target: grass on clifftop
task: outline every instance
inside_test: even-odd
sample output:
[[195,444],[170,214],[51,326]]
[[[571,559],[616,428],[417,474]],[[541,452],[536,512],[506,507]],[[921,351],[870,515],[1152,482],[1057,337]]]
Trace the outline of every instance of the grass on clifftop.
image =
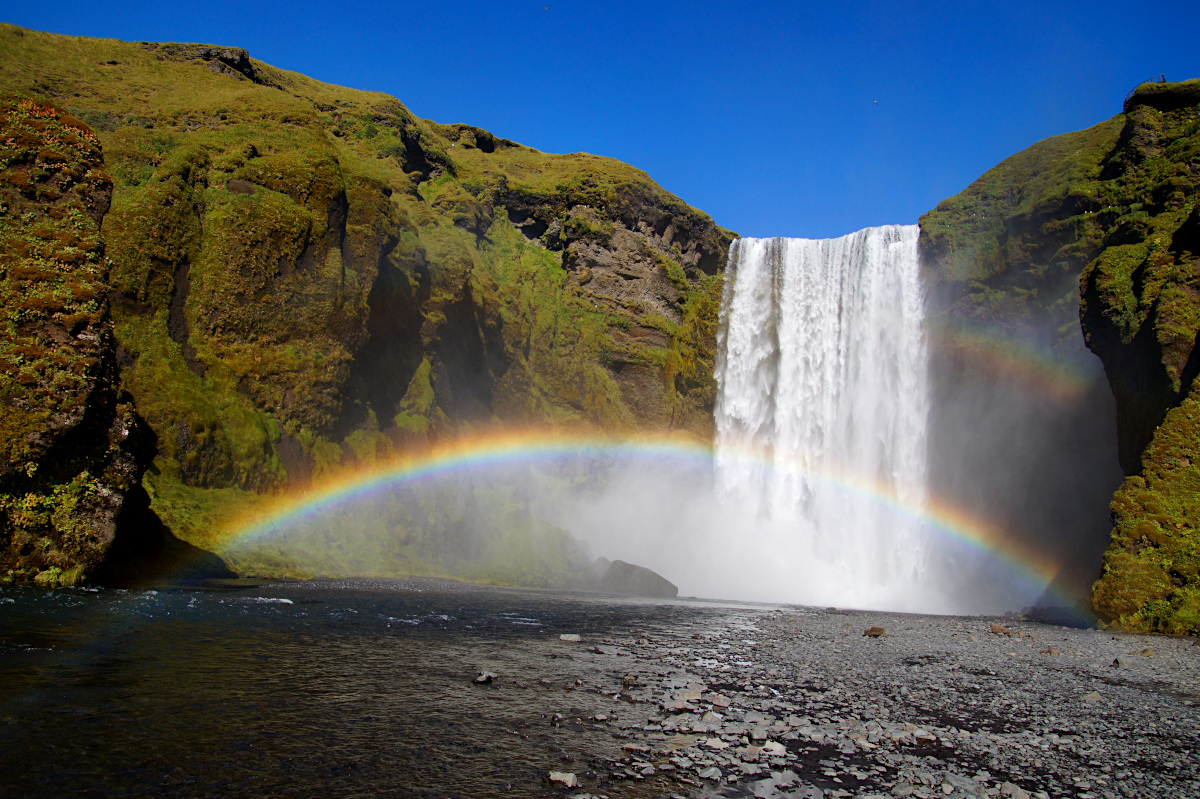
[[[648,203],[713,242],[729,235],[626,163],[586,154],[551,156],[464,125],[440,125],[416,118],[393,96],[334,86],[264,64],[228,48],[119,42],[45,34],[0,24],[0,90],[54,98],[94,130],[113,181],[113,205],[103,224],[116,340],[121,348],[121,382],[154,432],[159,453],[148,484],[154,508],[178,536],[201,547],[213,545],[213,530],[248,501],[393,455],[397,447],[453,432],[454,425],[496,422],[631,429],[638,423],[632,404],[645,398],[670,409],[675,424],[705,436],[706,369],[716,319],[712,278],[680,270],[683,322],[669,325],[666,348],[626,343],[630,324],[661,324],[615,305],[592,305],[566,277],[561,254],[530,240],[511,223],[506,204],[568,236],[591,234],[568,228],[570,207],[586,203],[605,229]],[[622,362],[646,364],[661,376],[652,398],[624,396],[610,369],[616,349]]]

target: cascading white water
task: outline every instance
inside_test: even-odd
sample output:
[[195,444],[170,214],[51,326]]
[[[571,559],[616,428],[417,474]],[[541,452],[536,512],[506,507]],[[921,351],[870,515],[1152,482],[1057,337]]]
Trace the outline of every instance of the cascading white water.
[[786,555],[796,560],[797,579],[811,583],[796,593],[812,602],[907,609],[920,607],[929,548],[920,514],[925,499],[927,426],[929,407],[924,311],[917,256],[918,226],[877,226],[838,239],[741,239],[734,242],[727,269],[717,359],[716,450],[718,491],[755,519],[746,529],[759,535],[764,524],[786,538]]

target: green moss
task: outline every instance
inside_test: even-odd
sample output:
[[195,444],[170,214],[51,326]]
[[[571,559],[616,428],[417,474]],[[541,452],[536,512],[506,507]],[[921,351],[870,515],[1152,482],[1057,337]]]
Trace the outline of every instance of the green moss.
[[[1175,632],[1195,630],[1197,578],[1193,523],[1197,512],[1192,458],[1200,460],[1200,430],[1191,429],[1190,365],[1200,326],[1200,274],[1195,231],[1200,178],[1192,166],[1200,156],[1200,113],[1193,83],[1151,88],[1123,114],[1090,129],[1046,140],[1007,160],[921,218],[922,254],[937,296],[948,299],[942,314],[1006,329],[1058,330],[1055,353],[1069,359],[1078,354],[1080,320],[1090,349],[1103,359],[1119,408],[1123,464],[1130,476],[1112,500],[1114,528],[1102,579],[1094,587],[1093,602],[1104,615],[1130,628]],[[1141,430],[1155,430],[1152,441],[1139,453]]]
[[[709,423],[700,410],[710,392],[712,306],[702,299],[713,283],[675,253],[662,265],[681,296],[682,321],[649,318],[640,309],[593,303],[565,273],[561,252],[545,249],[573,241],[606,243],[620,226],[635,229],[648,208],[715,252],[729,235],[629,165],[588,154],[544,154],[468,126],[443,126],[417,119],[392,97],[328,85],[254,61],[257,83],[212,72],[186,50],[56,36],[0,26],[0,86],[69,95],[78,115],[94,121],[113,182],[113,207],[103,224],[109,262],[84,261],[110,277],[37,296],[50,310],[84,322],[102,312],[97,298],[113,290],[112,318],[123,358],[119,379],[154,433],[159,453],[152,479],[153,508],[178,535],[204,548],[255,499],[286,490],[288,476],[279,452],[286,437],[293,457],[297,440],[314,480],[391,456],[395,446],[422,443],[459,427],[448,361],[468,350],[488,383],[479,390],[480,423],[598,426],[613,431],[635,429],[642,401],[679,411],[679,424],[702,430]],[[464,575],[472,568],[424,550],[386,547],[374,552],[428,573]],[[24,433],[46,426],[40,405],[34,403],[0,419],[0,434],[19,460]],[[387,396],[355,396],[349,387],[363,384],[367,351],[396,379]],[[561,239],[532,243],[508,221],[507,208],[556,228]],[[0,341],[0,370],[8,362],[16,383],[32,377],[42,351],[6,352]],[[237,565],[256,572],[310,573],[279,552]],[[649,374],[654,396],[629,395],[617,372],[630,365]],[[396,524],[405,539],[434,548],[437,527]],[[665,332],[670,345],[647,347],[631,338],[639,324]],[[488,566],[516,581],[524,556],[502,566],[497,553]],[[60,382],[43,388],[69,397],[71,369],[59,369]],[[393,312],[403,319],[395,329],[370,325]],[[368,557],[338,561],[346,568],[375,568]],[[371,315],[382,293],[389,313]],[[516,527],[505,533],[517,547]],[[113,60],[120,69],[96,69]]]
[[1111,508],[1114,522],[1113,542],[1105,556],[1104,573],[1093,589],[1093,602],[1100,611],[1123,627],[1189,635],[1200,632],[1197,601],[1200,584],[1200,532],[1195,525],[1200,518],[1200,460],[1197,456],[1197,443],[1200,439],[1200,387],[1195,387],[1189,397],[1169,411],[1143,456],[1143,474],[1129,477],[1114,497]]
[[161,457],[158,463],[160,470],[153,471],[145,477],[143,483],[151,499],[151,507],[175,536],[193,545],[209,551],[221,551],[227,543],[228,532],[263,503],[263,498],[256,493],[233,488],[203,488],[184,485],[160,469],[165,465]]

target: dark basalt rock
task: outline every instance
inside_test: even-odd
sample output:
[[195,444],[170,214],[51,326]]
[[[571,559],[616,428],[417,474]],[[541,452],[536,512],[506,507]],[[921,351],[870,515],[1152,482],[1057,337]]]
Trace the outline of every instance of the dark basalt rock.
[[0,98],[0,138],[8,143],[0,175],[0,212],[8,216],[0,241],[0,580],[51,586],[89,581],[122,530],[120,522],[130,492],[140,491],[140,478],[154,455],[153,436],[119,387],[117,353],[106,293],[107,261],[99,227],[112,195],[112,182],[103,170],[99,141],[86,124],[49,102]]
[[158,43],[142,42],[141,48],[153,51],[162,58],[169,60],[200,63],[214,73],[225,74],[240,80],[248,80],[258,83],[262,83],[255,71],[247,51],[242,48],[197,44]]
[[678,595],[678,588],[673,584],[650,569],[615,559],[609,566],[600,583],[600,589],[609,592],[637,596],[670,598]]
[[1189,80],[1183,82],[1167,83],[1147,82],[1137,87],[1124,104],[1123,111],[1129,113],[1139,106],[1148,106],[1164,112],[1175,111],[1200,104],[1200,80]]

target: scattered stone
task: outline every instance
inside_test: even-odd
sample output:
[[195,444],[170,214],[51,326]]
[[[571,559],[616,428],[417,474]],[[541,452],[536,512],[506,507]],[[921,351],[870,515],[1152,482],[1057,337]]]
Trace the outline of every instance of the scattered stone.
[[877,626],[873,626],[866,629],[863,634],[864,636],[869,637],[877,638],[885,635],[885,628]]
[[498,676],[494,673],[486,671],[482,671],[474,680],[474,684],[491,684]]
[[[1136,672],[1122,673],[1112,693],[1097,691],[1109,662],[1118,668],[1143,665],[1140,650],[1112,659],[1123,646],[1104,634],[1031,622],[1021,631],[976,620],[975,640],[983,623],[993,635],[1011,638],[1004,646],[978,647],[966,643],[973,622],[953,618],[894,617],[886,663],[875,646],[855,647],[845,635],[864,627],[843,628],[847,612],[831,617],[816,610],[798,627],[795,614],[742,615],[726,629],[706,623],[653,630],[648,647],[620,650],[630,671],[599,669],[596,658],[554,662],[557,688],[573,679],[572,708],[555,715],[555,729],[624,739],[616,761],[596,769],[607,796],[632,795],[635,781],[650,795],[666,796],[674,790],[728,797],[921,797],[1044,799],[1065,795],[1058,785],[1082,797],[1143,799],[1192,794],[1191,785],[1200,783],[1200,765],[1181,755],[1187,735],[1200,724],[1200,702],[1183,701],[1163,708],[1161,689]],[[1153,675],[1186,697],[1200,684],[1200,661],[1158,654]],[[603,640],[609,653],[642,633],[616,633]],[[1042,659],[1013,648],[1020,634],[1040,647]],[[790,767],[795,783],[777,780]],[[611,711],[613,700],[625,702],[619,715]],[[897,637],[896,628],[920,631]],[[1158,763],[1153,773],[1142,763]]]
[[576,773],[553,771],[549,771],[549,781],[553,783],[559,783],[569,788],[573,788],[578,787],[578,779]]
[[1004,782],[1000,789],[1001,795],[1015,799],[1030,799],[1030,794],[1020,787],[1010,782]]
[[999,635],[1011,637],[1013,632],[1008,628],[1002,625],[995,623],[990,623],[990,632],[996,635]]

